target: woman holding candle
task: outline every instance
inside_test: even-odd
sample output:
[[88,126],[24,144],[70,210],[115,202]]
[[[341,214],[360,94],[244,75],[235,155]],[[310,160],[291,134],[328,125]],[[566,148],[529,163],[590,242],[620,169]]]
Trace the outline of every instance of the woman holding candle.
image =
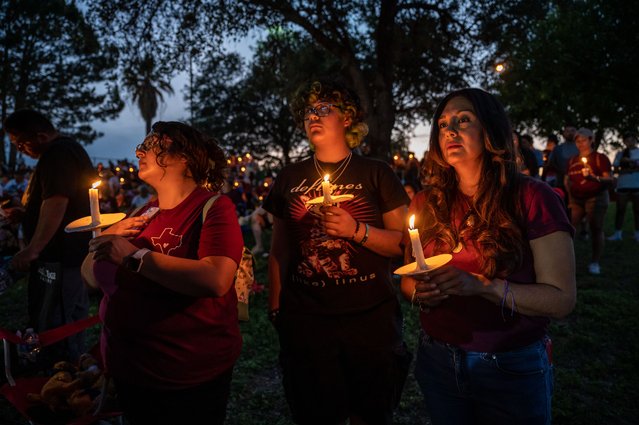
[[[389,266],[391,256],[402,255],[400,245],[408,200],[400,182],[388,164],[356,155],[351,150],[360,144],[367,131],[358,97],[350,90],[335,81],[322,80],[303,86],[292,101],[292,111],[299,125],[303,127],[314,151],[312,158],[285,167],[278,176],[263,207],[274,216],[269,268],[271,318],[279,332],[284,389],[295,423],[341,423],[350,418],[352,424],[391,424],[393,410],[399,399],[410,358],[403,345],[401,311],[392,286]],[[353,195],[352,199],[337,204],[315,205],[306,202],[324,196],[323,180],[328,173],[332,198],[337,200],[340,195]]]
[[[241,340],[237,320],[237,297],[232,282],[241,257],[243,242],[233,203],[225,196],[220,196],[203,218],[203,207],[223,183],[226,161],[223,153],[214,141],[187,125],[176,122],[156,122],[152,131],[136,149],[139,165],[139,177],[157,191],[157,200],[149,203],[133,216],[114,225],[90,242],[90,253],[83,266],[83,275],[88,282],[97,282],[104,294],[99,313],[104,323],[101,345],[108,370],[114,379],[122,407],[131,424],[199,423],[206,417],[207,423],[220,424],[224,422],[233,366],[240,352]],[[144,213],[152,207],[159,207],[159,211],[149,219]]]
[[[448,264],[424,274],[402,278],[402,291],[405,297],[420,305],[421,332],[415,374],[422,390],[433,424],[461,424],[480,423],[503,424],[548,424],[551,418],[552,371],[548,354],[549,342],[545,332],[550,318],[566,316],[574,307],[576,291],[572,236],[574,232],[559,198],[546,184],[518,172],[510,124],[506,113],[494,96],[479,89],[463,89],[448,94],[436,108],[431,131],[429,155],[425,165],[426,189],[414,197],[408,212],[417,214],[417,223],[426,257],[448,253],[454,257]],[[405,259],[412,262],[411,250],[407,247]]]
[[578,155],[572,157],[569,161],[567,174],[565,178],[565,184],[569,194],[569,205],[573,227],[578,227],[585,216],[589,225],[591,234],[592,252],[591,261],[588,267],[589,273],[596,275],[601,274],[599,262],[604,248],[604,234],[603,229],[605,217],[609,203],[609,196],[608,189],[613,180],[611,176],[611,164],[607,156],[597,152],[592,149],[594,138],[592,131],[586,128],[581,128],[576,132],[575,143],[579,151]]

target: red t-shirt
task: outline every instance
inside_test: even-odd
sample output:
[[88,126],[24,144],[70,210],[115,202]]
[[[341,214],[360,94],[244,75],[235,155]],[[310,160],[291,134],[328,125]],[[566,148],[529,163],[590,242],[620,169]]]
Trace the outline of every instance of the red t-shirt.
[[588,164],[583,164],[581,155],[574,156],[569,160],[568,167],[568,175],[570,182],[570,196],[577,198],[584,199],[592,197],[606,190],[607,186],[595,180],[588,179],[583,175],[582,170],[586,167],[590,168],[590,173],[594,176],[602,177],[603,173],[611,173],[611,164],[607,156],[593,151],[586,158]]
[[[211,380],[234,365],[241,351],[241,337],[238,323],[236,293],[233,287],[223,296],[198,298],[177,293],[126,269],[104,261],[95,263],[94,273],[104,293],[99,314],[104,323],[101,342],[103,355],[109,372],[118,380],[139,386],[160,389],[178,389],[191,387]],[[174,209],[160,211],[132,243],[136,246],[176,257],[196,259],[212,256],[227,256],[239,264],[243,245],[242,236],[232,201],[227,196],[219,196],[202,224],[202,208],[213,194],[199,187]],[[142,208],[136,215],[143,213],[149,206],[157,206],[157,201]]]
[[[511,318],[510,301],[504,311],[505,321],[502,315],[501,307],[479,296],[452,296],[428,313],[421,313],[421,323],[425,332],[437,340],[454,345],[468,351],[491,352],[499,352],[508,351],[528,345],[541,338],[545,333],[549,319],[545,317],[535,317],[515,313]],[[559,231],[564,231],[573,234],[574,230],[568,219],[561,199],[546,183],[523,176],[522,187],[520,199],[524,206],[526,225],[523,236],[529,241]],[[466,244],[460,253],[452,253],[453,258],[449,264],[471,273],[480,273],[480,253],[473,244]],[[507,278],[510,282],[526,284],[536,284],[534,261],[530,247],[526,245],[522,266]],[[426,192],[420,192],[414,198],[409,208],[409,215],[421,210],[426,200]],[[425,258],[440,253],[434,253],[434,242],[430,242],[424,248]],[[461,214],[455,213],[453,221],[457,227],[461,221]]]

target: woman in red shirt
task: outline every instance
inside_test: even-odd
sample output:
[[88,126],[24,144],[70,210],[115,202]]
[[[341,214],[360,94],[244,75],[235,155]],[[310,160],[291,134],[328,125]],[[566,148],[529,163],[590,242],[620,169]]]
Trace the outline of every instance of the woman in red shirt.
[[603,228],[605,217],[609,203],[608,186],[612,183],[611,170],[611,164],[607,156],[597,152],[592,149],[594,138],[593,132],[586,128],[581,128],[576,132],[575,143],[580,153],[570,158],[564,184],[569,193],[569,205],[572,223],[576,228],[581,225],[582,219],[586,217],[591,231],[592,254],[591,261],[588,267],[589,273],[596,275],[601,274],[599,262],[604,248],[604,235]]
[[[104,293],[100,308],[103,325],[101,348],[109,374],[114,378],[120,403],[130,424],[158,424],[199,423],[204,417],[210,424],[222,424],[225,418],[232,370],[241,350],[241,338],[237,321],[237,299],[232,281],[241,258],[243,242],[233,203],[227,196],[219,196],[203,219],[203,207],[222,185],[226,160],[222,151],[213,140],[187,125],[176,122],[156,122],[152,131],[135,150],[139,162],[139,177],[157,191],[157,200],[150,202],[132,216],[118,223],[90,242],[89,255],[83,266],[85,279],[98,285]],[[154,207],[160,209],[153,215],[147,213]]]
[[[433,424],[551,424],[552,377],[546,332],[550,317],[564,317],[574,308],[576,294],[575,267],[572,237],[574,231],[567,218],[561,200],[547,184],[518,172],[510,124],[504,109],[494,96],[480,89],[463,89],[448,94],[436,109],[431,132],[429,155],[425,165],[426,189],[414,196],[408,212],[416,214],[425,257],[451,253],[452,259],[448,264],[423,274],[402,277],[402,291],[406,298],[419,305],[422,328],[415,371]],[[407,244],[406,261],[412,261],[411,244]]]

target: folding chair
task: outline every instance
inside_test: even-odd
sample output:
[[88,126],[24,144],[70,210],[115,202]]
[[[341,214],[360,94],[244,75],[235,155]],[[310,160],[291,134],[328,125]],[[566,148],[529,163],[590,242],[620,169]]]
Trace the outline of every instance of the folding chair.
[[[32,413],[33,404],[27,399],[27,394],[32,393],[39,394],[44,384],[48,381],[50,377],[42,376],[14,378],[12,373],[11,356],[11,344],[17,345],[21,343],[21,339],[11,331],[0,329],[0,337],[3,341],[4,355],[4,366],[7,383],[0,388],[0,394],[6,398],[21,414],[33,424],[44,424],[34,420]],[[40,347],[47,347],[79,332],[100,322],[98,316],[94,316],[39,333]],[[103,419],[121,416],[121,412],[111,411],[104,411],[104,401],[105,397],[101,397],[99,404],[93,413],[79,418],[69,419],[66,423],[71,425],[87,425],[96,423]],[[99,347],[95,346],[91,352],[102,363],[99,357]],[[106,394],[108,378],[103,381],[102,394]],[[58,419],[55,423],[61,423]]]

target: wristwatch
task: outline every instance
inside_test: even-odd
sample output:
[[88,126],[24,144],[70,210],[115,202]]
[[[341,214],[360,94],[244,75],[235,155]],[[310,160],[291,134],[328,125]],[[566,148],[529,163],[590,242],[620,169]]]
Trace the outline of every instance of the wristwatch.
[[136,251],[132,254],[124,258],[123,265],[124,267],[133,272],[138,273],[140,272],[143,262],[143,258],[147,253],[151,252],[149,249],[143,248]]

